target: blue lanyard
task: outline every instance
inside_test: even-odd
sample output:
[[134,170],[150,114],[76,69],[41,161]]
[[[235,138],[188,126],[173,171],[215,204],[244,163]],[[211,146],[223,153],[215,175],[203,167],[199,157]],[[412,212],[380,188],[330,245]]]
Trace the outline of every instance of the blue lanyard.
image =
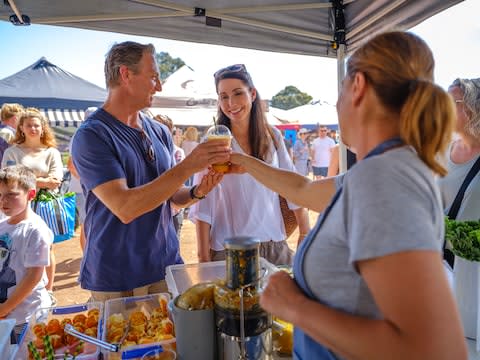
[[[296,282],[306,293],[310,298],[315,298],[304,277],[304,262],[303,260],[309,248],[318,234],[323,223],[341,194],[343,187],[341,185],[332,198],[331,202],[317,221],[315,226],[301,244],[296,253],[293,269]],[[393,148],[400,146],[404,144],[403,140],[399,137],[396,137],[383,142],[378,145],[366,155],[365,159],[381,154]]]

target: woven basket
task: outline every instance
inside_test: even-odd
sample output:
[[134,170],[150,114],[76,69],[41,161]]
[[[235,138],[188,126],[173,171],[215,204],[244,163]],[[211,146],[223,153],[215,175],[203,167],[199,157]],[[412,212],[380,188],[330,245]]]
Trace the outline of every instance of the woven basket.
[[286,199],[279,195],[279,199],[281,212],[285,227],[286,237],[288,239],[298,226],[294,212],[290,209],[289,210],[288,205]]

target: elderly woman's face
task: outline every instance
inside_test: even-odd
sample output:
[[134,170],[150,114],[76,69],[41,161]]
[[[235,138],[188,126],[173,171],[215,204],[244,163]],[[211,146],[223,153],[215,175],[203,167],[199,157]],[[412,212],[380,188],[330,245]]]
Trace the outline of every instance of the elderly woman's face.
[[464,97],[463,91],[458,87],[450,87],[448,91],[452,97],[455,103],[456,107],[457,118],[456,131],[461,133],[467,123],[468,119],[468,111],[464,103],[463,97]]
[[21,127],[21,129],[25,135],[26,138],[36,138],[36,137],[40,138],[43,130],[41,120],[35,117],[31,117],[25,119]]

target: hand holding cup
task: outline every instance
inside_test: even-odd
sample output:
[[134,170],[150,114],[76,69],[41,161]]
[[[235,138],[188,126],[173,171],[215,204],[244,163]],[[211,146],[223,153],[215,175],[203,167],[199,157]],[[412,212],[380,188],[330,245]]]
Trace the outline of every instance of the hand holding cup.
[[[223,125],[215,125],[208,129],[206,136],[206,141],[223,141],[227,147],[231,147],[231,142],[232,136],[230,131],[227,126]],[[212,164],[212,168],[217,172],[222,173],[228,173],[230,166],[230,162],[225,162],[223,163],[218,163]]]

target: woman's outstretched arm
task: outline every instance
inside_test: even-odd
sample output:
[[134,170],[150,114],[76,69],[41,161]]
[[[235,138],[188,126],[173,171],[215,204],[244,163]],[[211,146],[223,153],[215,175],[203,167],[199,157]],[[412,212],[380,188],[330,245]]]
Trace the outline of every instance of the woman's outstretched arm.
[[272,190],[278,193],[299,206],[313,210],[317,212],[322,212],[328,205],[336,190],[334,178],[330,178],[314,181],[297,173],[272,167],[262,161],[247,155],[232,152],[230,161],[233,165],[231,169],[231,173],[239,173],[246,172],[253,176],[256,180]]

